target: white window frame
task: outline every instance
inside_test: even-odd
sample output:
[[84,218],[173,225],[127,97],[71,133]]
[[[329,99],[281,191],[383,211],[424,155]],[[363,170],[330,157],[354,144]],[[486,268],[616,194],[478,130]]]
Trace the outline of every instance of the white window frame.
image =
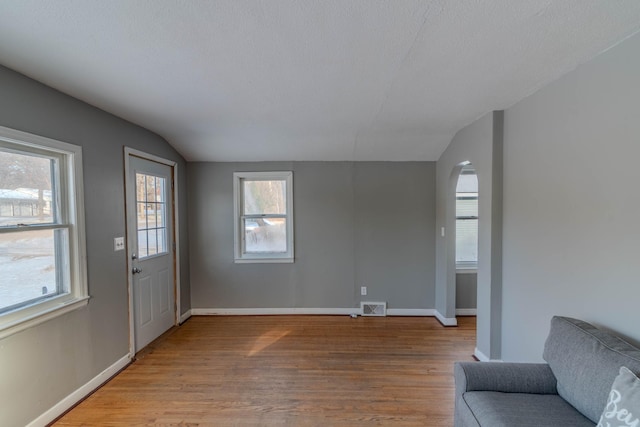
[[[65,254],[69,262],[69,292],[49,298],[0,314],[0,339],[87,305],[89,298],[87,280],[83,185],[82,154],[81,147],[56,140],[0,126],[0,146],[17,152],[38,153],[58,158],[59,162],[59,197],[61,216],[60,221],[68,231],[69,254]],[[16,232],[16,226],[0,227],[0,233]],[[53,227],[34,225],[25,227],[26,229],[51,228]]]
[[[235,263],[294,263],[294,239],[293,188],[293,172],[289,171],[273,171],[271,172],[235,172],[233,176],[234,202],[234,259]],[[247,253],[244,251],[245,243],[245,235],[242,224],[244,218],[243,211],[244,196],[242,184],[244,180],[284,180],[286,183],[286,217],[287,251],[282,253]]]

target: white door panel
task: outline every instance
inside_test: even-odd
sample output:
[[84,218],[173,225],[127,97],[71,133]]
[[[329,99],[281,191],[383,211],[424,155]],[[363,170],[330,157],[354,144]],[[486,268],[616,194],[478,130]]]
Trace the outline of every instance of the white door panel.
[[135,345],[136,353],[167,330],[173,326],[175,317],[174,255],[173,246],[173,217],[172,170],[170,166],[131,155],[128,158],[129,163],[127,215],[132,270],[133,310]]
[[138,289],[137,296],[137,305],[139,321],[139,325],[144,327],[150,323],[152,319],[152,309],[151,298],[152,294],[151,289],[151,277],[146,277],[139,279],[138,284],[134,289]]
[[159,309],[161,315],[170,315],[171,307],[169,306],[170,300],[170,295],[171,289],[169,279],[169,269],[165,269],[158,272],[159,286]]

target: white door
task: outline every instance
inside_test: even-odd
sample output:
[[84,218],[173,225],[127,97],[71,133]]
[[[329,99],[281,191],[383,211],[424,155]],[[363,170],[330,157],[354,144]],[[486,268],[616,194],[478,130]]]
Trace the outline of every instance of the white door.
[[132,305],[133,327],[135,352],[140,350],[174,325],[175,313],[175,288],[174,267],[172,166],[144,159],[133,155],[128,155],[127,210],[129,252],[131,269]]

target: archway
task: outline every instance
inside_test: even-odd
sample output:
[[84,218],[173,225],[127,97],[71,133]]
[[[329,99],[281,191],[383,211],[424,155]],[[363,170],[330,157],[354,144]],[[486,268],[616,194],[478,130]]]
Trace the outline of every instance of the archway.
[[465,162],[460,169],[457,179],[455,197],[455,285],[456,289],[455,296],[455,310],[456,316],[475,316],[477,312],[477,276],[478,254],[478,181],[476,171],[471,162]]

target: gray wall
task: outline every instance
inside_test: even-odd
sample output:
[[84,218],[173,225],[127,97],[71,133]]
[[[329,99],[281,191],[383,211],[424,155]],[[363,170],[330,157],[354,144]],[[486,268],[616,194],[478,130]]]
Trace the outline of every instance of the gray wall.
[[477,309],[477,273],[456,273],[456,309]]
[[636,343],[640,342],[640,287],[637,274],[640,252],[639,192],[640,170],[634,163],[640,158],[640,35],[636,35],[505,111],[504,188],[504,254],[503,355],[505,360],[540,360],[551,316],[555,314],[573,316],[619,332]]
[[0,125],[83,146],[85,201],[89,292],[91,297],[88,306],[0,340],[0,426],[22,426],[34,419],[128,353],[129,341],[126,252],[113,252],[113,238],[125,235],[123,163],[123,146],[128,146],[179,162],[180,208],[183,213],[180,231],[182,298],[182,312],[190,308],[190,299],[186,215],[186,163],[161,137],[52,89],[8,69],[0,66]]
[[[503,116],[502,112],[491,112],[458,132],[437,163],[436,206],[436,302],[436,308],[443,317],[451,319],[455,317],[456,300],[455,243],[455,197],[457,177],[461,168],[462,162],[470,161],[477,172],[479,189],[478,194],[479,226],[477,285],[477,355],[492,359],[499,359],[501,342],[500,333],[501,325],[500,321],[502,297],[501,288],[502,207],[502,134]],[[440,229],[445,227],[445,237],[441,236]]]
[[[361,300],[387,301],[389,308],[433,308],[435,303],[434,274],[435,164],[430,162],[269,162],[265,163],[190,163],[188,180],[190,184],[189,201],[192,304],[194,308],[345,308],[358,307]],[[294,171],[295,264],[233,264],[233,171],[290,170]],[[360,286],[368,286],[368,296],[360,297]]]

